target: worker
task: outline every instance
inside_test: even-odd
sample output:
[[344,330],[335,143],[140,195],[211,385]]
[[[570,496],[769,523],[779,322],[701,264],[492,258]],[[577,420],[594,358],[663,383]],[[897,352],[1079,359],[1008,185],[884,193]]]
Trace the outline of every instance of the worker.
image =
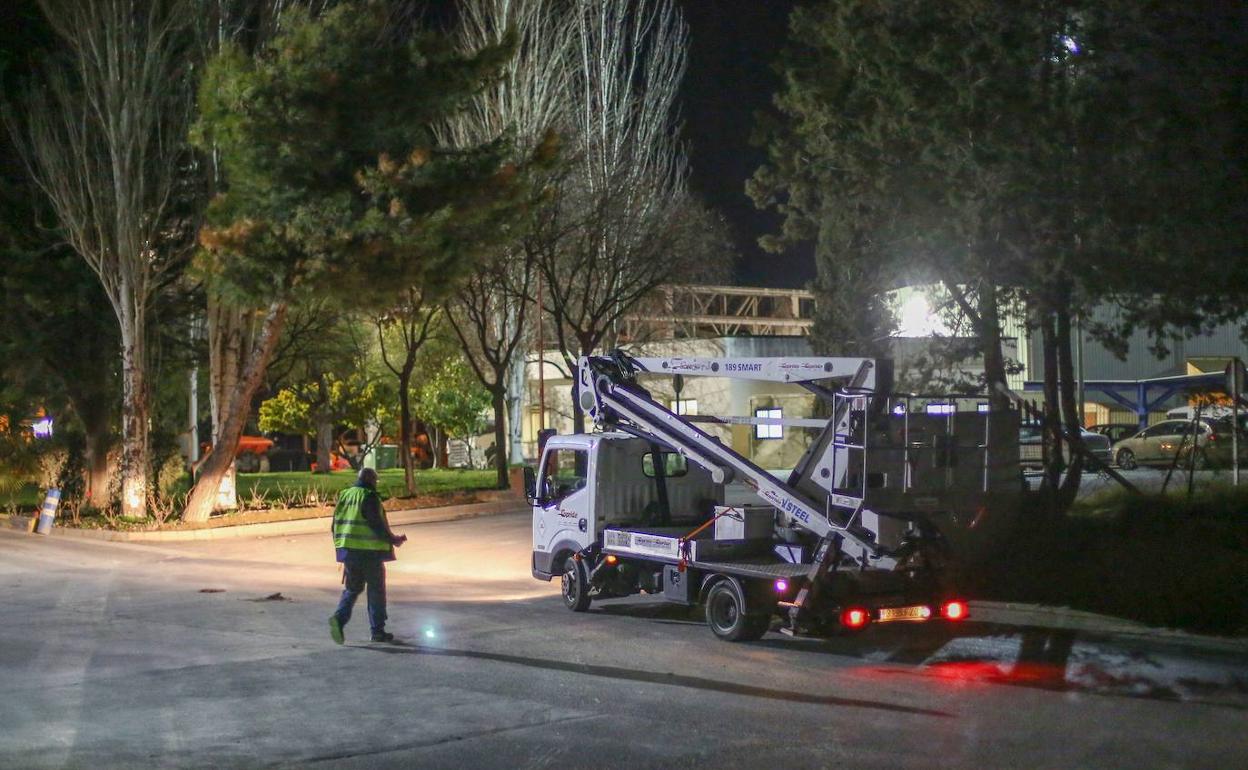
[[407,541],[406,535],[396,535],[390,529],[376,488],[377,474],[373,468],[363,468],[358,475],[356,483],[339,494],[333,518],[332,531],[337,561],[343,565],[343,583],[345,587],[336,611],[329,619],[331,638],[340,646],[344,641],[343,629],[350,619],[354,605],[361,592],[367,587],[367,604],[372,642],[394,642],[394,636],[386,631],[385,562],[395,560],[394,548]]

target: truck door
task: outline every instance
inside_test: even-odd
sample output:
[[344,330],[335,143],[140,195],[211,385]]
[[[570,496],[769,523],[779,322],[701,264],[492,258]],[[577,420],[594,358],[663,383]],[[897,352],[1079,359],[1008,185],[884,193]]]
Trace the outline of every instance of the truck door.
[[[539,466],[538,495],[534,511],[533,538],[536,551],[544,551],[548,558],[564,550],[580,551],[590,544],[594,535],[592,516],[592,486],[589,475],[590,459],[588,450],[577,448],[548,445]],[[556,574],[562,569],[562,565],[551,563],[549,571]]]

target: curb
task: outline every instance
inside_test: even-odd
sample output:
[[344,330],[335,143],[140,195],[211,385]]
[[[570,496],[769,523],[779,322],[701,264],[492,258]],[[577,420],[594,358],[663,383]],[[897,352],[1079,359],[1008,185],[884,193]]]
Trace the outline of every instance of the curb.
[[1119,642],[1140,643],[1167,648],[1240,658],[1243,663],[1248,664],[1248,637],[1230,637],[1203,635],[1171,628],[1155,627],[1134,621],[1065,607],[993,601],[971,601],[972,616],[971,622],[1027,628],[1041,628],[1051,631],[1069,631],[1090,636],[1110,638]]
[[4,514],[0,516],[0,529],[8,529],[26,533],[33,532],[35,522],[37,517],[28,515],[14,515]]
[[[137,543],[150,542],[180,542],[319,533],[328,531],[330,515],[311,518],[183,530],[124,531],[54,527],[52,536],[100,541]],[[497,500],[481,503],[388,511],[387,518],[392,527],[453,521],[488,516],[526,512],[523,501],[511,500]],[[0,526],[24,532],[29,528],[29,517],[17,516]]]

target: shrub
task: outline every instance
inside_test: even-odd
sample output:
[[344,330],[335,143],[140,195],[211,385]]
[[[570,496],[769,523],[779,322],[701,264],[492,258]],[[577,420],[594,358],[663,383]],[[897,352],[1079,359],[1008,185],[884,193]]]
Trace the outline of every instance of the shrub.
[[165,456],[156,466],[156,478],[155,491],[162,502],[171,500],[189,491],[190,481],[183,458],[176,451]]
[[21,436],[6,432],[0,432],[0,497],[12,499],[28,484],[38,483],[41,472],[40,460],[36,447]]

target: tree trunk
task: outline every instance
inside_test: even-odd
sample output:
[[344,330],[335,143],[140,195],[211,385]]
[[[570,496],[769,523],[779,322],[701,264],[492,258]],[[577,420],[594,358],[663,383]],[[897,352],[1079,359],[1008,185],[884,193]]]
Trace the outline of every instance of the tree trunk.
[[229,407],[210,453],[202,463],[200,476],[191,493],[182,518],[187,521],[206,521],[212,513],[221,481],[232,464],[250,412],[251,401],[260,385],[269,362],[278,343],[288,308],[284,301],[275,301],[270,305],[251,351],[246,365],[229,399]]
[[108,499],[110,471],[108,454],[112,444],[112,438],[107,427],[101,428],[88,424],[84,421],[85,436],[84,441],[85,477],[86,485],[85,502],[95,509],[105,509],[112,502]]
[[574,372],[574,377],[571,390],[573,405],[572,418],[574,434],[582,434],[586,432],[585,429],[586,423],[584,410],[581,408],[579,400],[579,385]]
[[[122,371],[123,381],[121,470],[122,480],[121,518],[131,521],[138,521],[146,518],[149,454],[148,442],[150,407],[147,390],[145,337],[146,333],[146,320],[143,311],[127,302],[125,306],[128,310],[121,326],[122,340]],[[123,291],[123,296],[128,298],[132,295]]]
[[523,444],[523,429],[527,363],[525,356],[521,350],[518,355],[514,356],[509,366],[509,378],[510,382],[508,390],[509,400],[508,418],[509,450],[509,464],[518,465],[524,463]]
[[414,462],[412,450],[412,430],[413,420],[411,410],[410,385],[413,369],[413,365],[405,365],[400,373],[399,383],[400,420],[399,453],[403,465],[406,494],[414,497],[417,493]]
[[1065,434],[1070,447],[1068,468],[1057,497],[1057,512],[1064,514],[1073,503],[1080,487],[1084,456],[1079,450],[1084,449],[1081,437],[1082,416],[1079,411],[1075,378],[1071,332],[1071,313],[1068,301],[1063,301],[1056,313],[1056,337],[1059,372],[1061,415]]
[[1059,367],[1057,359],[1056,329],[1052,311],[1045,309],[1041,314],[1041,328],[1044,368],[1043,392],[1044,396],[1043,410],[1044,422],[1042,437],[1044,453],[1044,465],[1043,488],[1047,497],[1049,513],[1057,513],[1057,496],[1064,464],[1061,437],[1061,419],[1059,411],[1060,398],[1059,389]]
[[497,473],[497,488],[501,490],[509,488],[507,443],[506,418],[506,391],[503,385],[503,376],[500,371],[497,381],[501,384],[492,391],[492,399],[495,423],[494,430],[495,445],[494,462]]
[[[250,353],[252,332],[249,311],[233,306],[216,293],[210,291],[207,300],[207,320],[209,351],[209,396],[212,425],[212,442],[214,446],[219,442],[224,418],[231,410],[230,400],[237,386],[240,374]],[[236,469],[233,462],[220,483],[214,510],[229,510],[237,507],[237,491],[234,482]]]
[[[574,360],[564,354],[565,364],[568,367],[572,382],[571,389],[573,434],[584,434],[586,429],[585,411],[581,408],[580,399],[579,374],[577,366],[578,359]],[[581,352],[582,357],[592,355],[593,349],[582,344],[582,351],[588,350],[590,352]]]
[[334,440],[333,422],[321,415],[316,422],[317,468],[316,473],[321,474],[329,473],[333,470],[332,463],[332,452]]
[[103,509],[110,505],[109,494],[109,483],[111,471],[109,464],[109,453],[114,441],[111,404],[114,394],[97,387],[77,387],[78,383],[66,383],[72,409],[77,415],[84,431],[83,452],[84,467],[83,471],[84,489],[83,502],[97,509]]
[[985,384],[987,388],[990,407],[993,411],[1009,409],[1010,404],[1009,398],[1001,389],[1007,385],[1007,376],[1005,359],[1002,349],[1002,338],[997,288],[994,284],[981,288],[979,306],[981,349],[983,357]]

